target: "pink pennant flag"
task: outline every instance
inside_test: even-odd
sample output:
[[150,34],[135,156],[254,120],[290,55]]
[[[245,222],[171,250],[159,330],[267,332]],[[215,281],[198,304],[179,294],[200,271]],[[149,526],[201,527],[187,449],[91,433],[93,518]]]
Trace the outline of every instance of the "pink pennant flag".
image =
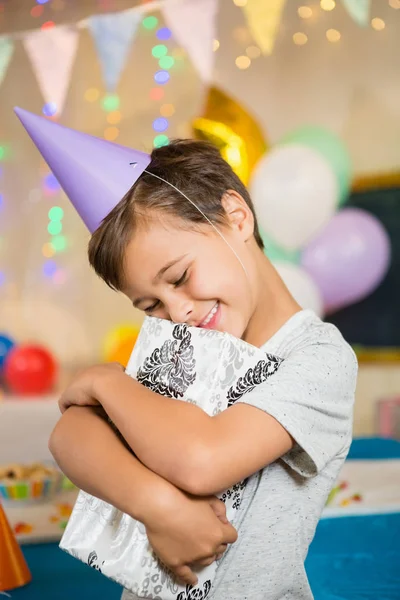
[[166,24],[172,32],[176,42],[185,48],[189,55],[202,80],[206,82],[211,82],[214,64],[213,40],[215,39],[218,0],[174,0],[162,3],[162,11]]
[[55,104],[57,115],[62,112],[70,80],[72,68],[76,54],[79,34],[77,30],[64,26],[60,26],[49,29],[33,31],[22,41],[29,57],[39,86],[45,102]]

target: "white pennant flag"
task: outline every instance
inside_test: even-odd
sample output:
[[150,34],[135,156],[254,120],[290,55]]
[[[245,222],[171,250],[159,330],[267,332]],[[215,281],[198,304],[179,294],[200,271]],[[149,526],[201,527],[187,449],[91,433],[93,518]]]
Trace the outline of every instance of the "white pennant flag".
[[78,45],[78,30],[61,26],[43,30],[33,31],[24,38],[23,43],[32,65],[39,86],[46,103],[55,103],[58,115],[62,112],[69,84],[72,68]]
[[204,82],[211,82],[214,63],[213,39],[215,39],[216,23],[216,19],[218,7],[218,0],[179,0],[181,1],[164,2],[162,6],[162,11],[166,24],[171,30],[177,42],[186,49],[193,63]]
[[0,37],[0,86],[3,81],[13,54],[14,49],[14,45],[12,40],[6,37]]
[[342,0],[342,4],[343,4],[347,11],[356,23],[360,26],[364,27],[368,25],[370,13],[371,0]]

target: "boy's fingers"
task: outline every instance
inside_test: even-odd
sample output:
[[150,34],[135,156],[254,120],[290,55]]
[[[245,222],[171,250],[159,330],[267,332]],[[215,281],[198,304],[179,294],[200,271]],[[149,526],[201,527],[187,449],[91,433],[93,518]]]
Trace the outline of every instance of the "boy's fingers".
[[178,579],[182,581],[186,584],[192,585],[196,585],[198,581],[197,577],[190,568],[189,566],[185,565],[182,566],[174,568],[174,572]]
[[229,543],[231,544],[236,542],[238,538],[238,535],[236,529],[229,523],[225,525],[223,525],[223,542],[225,543]]

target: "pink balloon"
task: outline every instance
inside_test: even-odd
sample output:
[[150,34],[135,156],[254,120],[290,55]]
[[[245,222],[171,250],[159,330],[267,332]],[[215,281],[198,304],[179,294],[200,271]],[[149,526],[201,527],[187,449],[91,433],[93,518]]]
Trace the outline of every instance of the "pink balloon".
[[381,222],[371,214],[361,209],[355,208],[345,208],[336,214],[322,231],[303,250],[301,258],[301,265],[312,277],[320,290],[324,303],[325,312],[331,312],[352,304],[366,297],[379,286],[387,272],[390,262],[390,239]]

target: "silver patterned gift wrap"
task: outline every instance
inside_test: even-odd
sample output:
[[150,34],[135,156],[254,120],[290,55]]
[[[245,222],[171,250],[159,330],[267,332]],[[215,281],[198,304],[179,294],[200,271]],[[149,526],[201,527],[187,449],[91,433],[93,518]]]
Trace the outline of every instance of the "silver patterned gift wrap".
[[[164,396],[195,404],[211,416],[217,415],[276,372],[282,360],[228,334],[171,322],[146,316],[125,372],[145,386]],[[150,546],[144,525],[105,502],[82,491],[78,497],[60,544],[61,548],[120,584],[131,592],[131,599],[150,598],[164,600],[186,600],[188,590],[173,579],[172,575],[160,562]],[[235,519],[247,481],[243,480],[217,496],[225,502],[228,520],[235,526]],[[219,563],[215,562],[197,572],[198,584],[191,589],[190,598],[205,599],[209,594]]]

